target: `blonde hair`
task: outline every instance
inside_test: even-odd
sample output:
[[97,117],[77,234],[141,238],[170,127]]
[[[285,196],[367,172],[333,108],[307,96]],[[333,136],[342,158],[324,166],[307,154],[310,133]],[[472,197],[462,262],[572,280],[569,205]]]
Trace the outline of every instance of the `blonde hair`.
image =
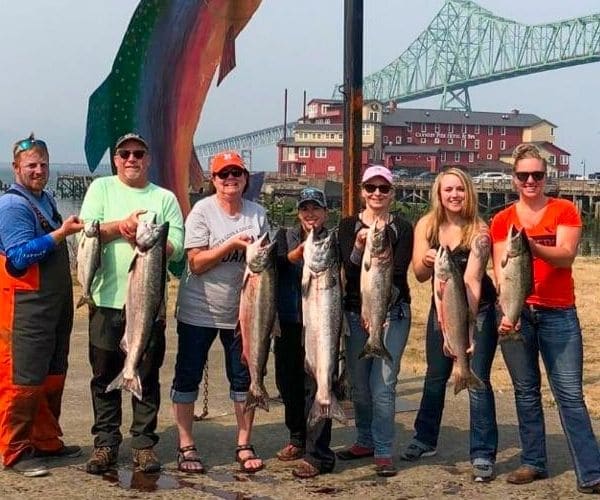
[[451,167],[439,173],[433,184],[431,192],[431,205],[429,210],[425,215],[428,219],[428,225],[427,238],[431,245],[435,246],[439,245],[439,230],[442,224],[447,220],[445,210],[441,202],[441,185],[442,179],[448,175],[454,175],[460,180],[464,187],[465,191],[465,200],[460,215],[466,222],[461,231],[461,240],[459,246],[464,247],[470,247],[472,240],[479,231],[479,227],[483,222],[478,213],[478,203],[477,196],[472,182],[470,176],[459,168]]
[[516,167],[518,162],[523,159],[533,158],[541,161],[545,171],[547,168],[547,164],[546,159],[542,157],[539,150],[535,145],[526,143],[522,143],[516,146],[512,154],[512,157],[514,161],[513,166],[513,171]]

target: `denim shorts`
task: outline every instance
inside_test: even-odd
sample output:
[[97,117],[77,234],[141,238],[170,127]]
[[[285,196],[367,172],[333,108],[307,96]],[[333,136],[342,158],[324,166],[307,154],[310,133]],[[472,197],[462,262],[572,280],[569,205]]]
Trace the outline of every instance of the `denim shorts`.
[[199,387],[210,348],[217,335],[220,337],[224,352],[226,373],[230,386],[230,398],[237,403],[245,401],[250,382],[250,376],[247,368],[242,362],[242,336],[234,334],[234,330],[195,326],[178,321],[177,325],[178,345],[174,377],[170,393],[171,399],[174,403],[192,403],[197,400]]

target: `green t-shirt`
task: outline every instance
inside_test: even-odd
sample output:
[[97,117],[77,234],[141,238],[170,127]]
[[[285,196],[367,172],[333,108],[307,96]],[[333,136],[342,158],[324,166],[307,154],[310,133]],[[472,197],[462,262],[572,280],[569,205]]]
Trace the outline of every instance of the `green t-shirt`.
[[[157,222],[161,224],[166,221],[170,223],[168,239],[174,250],[170,258],[175,261],[183,255],[183,216],[176,197],[172,192],[151,183],[142,189],[129,187],[114,176],[95,179],[88,189],[81,208],[80,217],[86,222],[96,219],[103,223],[124,219],[137,210],[148,210],[157,214]],[[101,265],[95,276],[92,289],[92,296],[97,306],[120,309],[124,306],[127,289],[128,272],[134,253],[132,245],[121,237],[107,243],[103,243]]]

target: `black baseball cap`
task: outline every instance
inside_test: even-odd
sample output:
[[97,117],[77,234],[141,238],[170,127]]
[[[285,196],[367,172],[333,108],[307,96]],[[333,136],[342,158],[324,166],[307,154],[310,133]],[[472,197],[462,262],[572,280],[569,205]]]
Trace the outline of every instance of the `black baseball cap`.
[[311,202],[315,203],[322,208],[327,208],[327,203],[326,198],[324,192],[319,189],[312,187],[308,187],[303,189],[300,193],[297,203],[297,207],[300,207],[303,203],[307,202]]
[[136,133],[131,132],[123,135],[117,141],[115,145],[115,150],[119,148],[123,143],[130,140],[134,140],[140,143],[144,146],[146,150],[150,150],[148,144],[144,138],[140,135]]

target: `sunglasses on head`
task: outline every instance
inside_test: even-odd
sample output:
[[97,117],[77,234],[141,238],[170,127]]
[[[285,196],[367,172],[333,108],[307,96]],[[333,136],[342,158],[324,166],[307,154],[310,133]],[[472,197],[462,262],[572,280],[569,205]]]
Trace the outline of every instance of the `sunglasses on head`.
[[387,184],[373,185],[375,184],[365,184],[364,183],[363,188],[366,192],[370,194],[375,192],[378,189],[381,194],[387,194],[389,193],[391,189],[391,185]]
[[227,179],[231,174],[234,178],[238,178],[242,176],[243,174],[243,170],[239,168],[234,168],[232,169],[228,169],[220,171],[214,174],[216,176],[220,179],[223,180]]
[[20,141],[16,144],[13,155],[16,157],[20,152],[26,151],[33,148],[33,147],[37,146],[47,151],[47,146],[45,142],[41,140],[32,138],[28,138]]
[[121,159],[125,160],[129,159],[131,155],[133,155],[135,159],[141,159],[145,157],[146,151],[144,150],[131,150],[119,149],[116,153]]
[[543,171],[533,171],[531,172],[514,172],[515,177],[521,182],[525,182],[529,179],[530,175],[532,177],[534,181],[540,181],[545,177],[546,173]]

